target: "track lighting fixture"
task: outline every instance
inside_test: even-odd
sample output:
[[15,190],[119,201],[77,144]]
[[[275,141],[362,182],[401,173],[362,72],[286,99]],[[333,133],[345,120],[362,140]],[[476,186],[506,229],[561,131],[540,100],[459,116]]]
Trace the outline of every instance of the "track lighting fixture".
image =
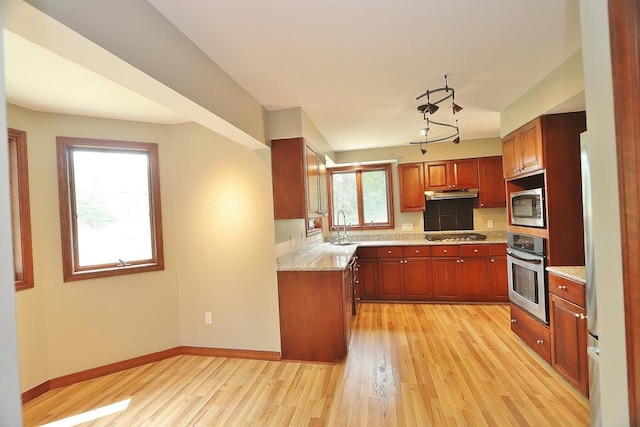
[[[429,90],[417,97],[416,100],[420,100],[426,96],[427,100],[427,104],[422,104],[417,107],[418,112],[422,114],[423,118],[426,122],[426,128],[422,129],[422,133],[425,137],[425,140],[417,142],[412,142],[409,144],[419,144],[421,153],[425,155],[427,150],[422,146],[425,144],[445,141],[451,139],[454,144],[460,144],[458,122],[457,118],[455,125],[432,120],[428,117],[439,111],[439,104],[446,100],[452,98],[451,110],[454,115],[460,112],[463,108],[455,103],[455,89],[448,87],[447,75],[445,75],[445,86],[440,88]],[[450,135],[429,140],[429,133],[431,125],[451,128],[456,131]],[[430,96],[433,94],[445,91],[443,97],[431,103]]]

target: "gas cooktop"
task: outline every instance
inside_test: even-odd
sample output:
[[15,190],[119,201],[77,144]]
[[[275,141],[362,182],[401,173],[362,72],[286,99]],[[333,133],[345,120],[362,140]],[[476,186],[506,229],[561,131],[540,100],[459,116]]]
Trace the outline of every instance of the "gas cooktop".
[[431,241],[447,241],[445,242],[454,241],[479,241],[486,240],[488,236],[478,233],[471,232],[473,233],[455,233],[433,234],[429,234],[425,236],[426,240]]

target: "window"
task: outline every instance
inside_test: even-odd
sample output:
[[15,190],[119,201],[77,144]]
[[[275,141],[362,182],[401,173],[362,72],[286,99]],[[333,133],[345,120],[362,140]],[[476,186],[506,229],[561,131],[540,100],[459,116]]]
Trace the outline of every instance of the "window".
[[345,212],[346,223],[350,225],[351,229],[394,228],[391,174],[391,164],[378,164],[365,166],[337,168],[330,169],[329,174],[330,202],[330,226],[337,224],[337,214],[341,211]]
[[17,291],[34,287],[30,215],[27,152],[27,141],[26,132],[13,129],[8,129],[10,188],[11,212],[15,279],[15,287]]
[[57,141],[63,264],[64,281],[68,281],[149,271],[164,269],[160,201],[158,149],[157,144],[149,143],[58,137]]

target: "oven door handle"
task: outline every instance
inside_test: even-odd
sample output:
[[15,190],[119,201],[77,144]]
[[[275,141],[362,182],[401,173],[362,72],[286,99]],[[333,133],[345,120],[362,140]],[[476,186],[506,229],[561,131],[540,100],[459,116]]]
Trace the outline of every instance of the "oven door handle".
[[512,257],[521,261],[537,265],[542,263],[542,260],[538,259],[531,259],[523,258],[513,253],[514,252],[507,251],[507,254]]

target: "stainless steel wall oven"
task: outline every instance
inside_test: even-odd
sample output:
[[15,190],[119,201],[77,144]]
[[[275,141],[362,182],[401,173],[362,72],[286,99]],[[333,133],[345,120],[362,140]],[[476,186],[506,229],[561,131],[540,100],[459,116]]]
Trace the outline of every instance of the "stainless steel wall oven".
[[507,233],[507,256],[509,296],[511,302],[519,306],[546,324],[549,322],[546,270],[546,248],[545,239],[540,237],[521,234]]

